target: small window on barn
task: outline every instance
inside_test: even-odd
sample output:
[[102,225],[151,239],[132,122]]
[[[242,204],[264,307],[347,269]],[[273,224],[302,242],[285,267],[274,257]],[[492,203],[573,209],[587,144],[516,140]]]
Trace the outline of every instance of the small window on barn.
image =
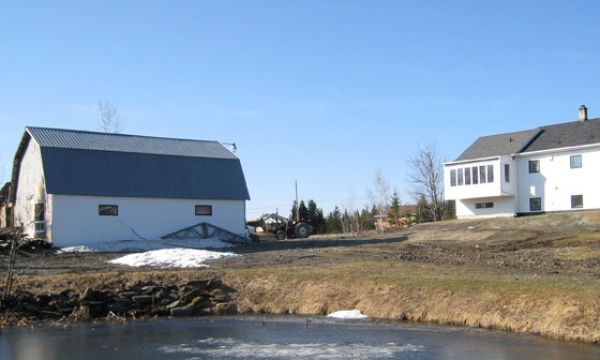
[[100,205],[99,206],[99,215],[102,216],[118,216],[118,205],[110,205],[102,204]]
[[195,208],[195,215],[198,216],[212,216],[212,206],[210,205],[196,205]]
[[582,156],[580,155],[574,155],[570,156],[570,167],[571,169],[578,168],[582,168]]
[[45,219],[45,203],[36,203],[34,207],[34,221],[44,221]]

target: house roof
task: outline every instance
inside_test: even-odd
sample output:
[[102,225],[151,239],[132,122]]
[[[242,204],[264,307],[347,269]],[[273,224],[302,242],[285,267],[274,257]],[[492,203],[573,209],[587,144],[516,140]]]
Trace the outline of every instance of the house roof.
[[590,119],[585,121],[576,121],[540,127],[541,131],[538,137],[522,151],[524,152],[546,150],[551,149],[600,143],[600,119]]
[[487,136],[480,137],[455,160],[458,161],[476,159],[494,156],[514,154],[519,152],[525,148],[540,132],[540,129],[532,129],[523,131]]
[[249,196],[240,160],[216,141],[205,141],[100,133],[83,131],[27,127],[27,133],[40,145],[47,193],[61,195],[111,196],[225,200],[248,200]]
[[197,140],[159,137],[109,133],[62,129],[34,127],[25,128],[33,137],[41,147],[50,148],[63,148],[85,150],[113,151],[135,153],[213,158],[236,159],[237,157],[216,141]]
[[545,126],[534,129],[516,132],[480,137],[455,160],[457,161],[470,160],[494,156],[515,154],[519,153],[593,144],[600,143],[600,118],[583,121],[575,121]]

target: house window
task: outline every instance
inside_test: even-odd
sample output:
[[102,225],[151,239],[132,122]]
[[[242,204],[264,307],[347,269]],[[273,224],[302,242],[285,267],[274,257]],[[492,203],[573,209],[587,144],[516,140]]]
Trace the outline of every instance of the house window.
[[486,182],[486,167],[484,166],[479,166],[479,179],[482,184]]
[[451,170],[450,171],[450,185],[452,186],[456,186],[457,179],[456,178],[456,171],[457,170],[453,169]]
[[99,215],[102,216],[118,216],[118,205],[110,205],[102,204],[98,206]]
[[475,165],[475,167],[472,167],[472,183],[474,184],[478,184],[478,169]]
[[505,164],[504,167],[504,174],[505,182],[510,182],[510,166],[509,164]]
[[195,208],[195,215],[198,216],[212,216],[212,206],[210,205],[196,205]]
[[582,168],[582,156],[580,155],[574,155],[570,156],[570,167],[571,169],[578,168]]
[[539,160],[530,160],[528,164],[529,164],[529,173],[539,173],[540,171],[540,165]]
[[463,169],[461,168],[459,169],[458,170],[458,185],[460,186],[464,184]]
[[541,211],[542,209],[542,199],[539,197],[529,198],[529,205],[530,211]]
[[572,195],[571,198],[571,208],[574,209],[583,208],[583,195]]
[[487,202],[485,203],[476,203],[475,206],[476,209],[491,208],[495,207],[493,202]]
[[470,168],[465,168],[464,171],[464,177],[465,185],[470,185],[471,183],[471,172]]
[[493,183],[494,181],[494,176],[493,165],[488,165],[487,168],[487,182],[489,183]]

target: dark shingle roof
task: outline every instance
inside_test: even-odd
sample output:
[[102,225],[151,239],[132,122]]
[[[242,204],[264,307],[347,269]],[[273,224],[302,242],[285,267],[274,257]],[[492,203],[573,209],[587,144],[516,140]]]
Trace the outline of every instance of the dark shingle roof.
[[480,137],[456,159],[456,161],[469,160],[494,156],[514,154],[519,152],[528,145],[535,136],[539,134],[540,130],[537,129],[487,136]]
[[528,146],[522,151],[524,152],[544,150],[567,147],[593,144],[600,143],[600,119],[591,119],[586,121],[576,121],[541,127],[541,132],[537,138]]
[[121,134],[95,132],[74,130],[34,127],[27,127],[26,129],[42,147],[67,148],[73,149],[111,151],[166,155],[233,159],[237,157],[216,141],[211,141],[155,137]]
[[27,128],[28,133],[39,143],[41,149],[47,194],[140,197],[224,200],[248,200],[249,196],[240,160],[217,142],[109,134],[57,129]]

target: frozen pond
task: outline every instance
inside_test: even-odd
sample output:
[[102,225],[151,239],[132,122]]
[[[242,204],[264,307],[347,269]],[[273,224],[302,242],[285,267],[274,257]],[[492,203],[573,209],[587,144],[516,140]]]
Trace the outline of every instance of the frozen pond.
[[0,359],[62,359],[250,359],[255,358],[286,359],[536,359],[600,359],[600,347],[551,341],[532,336],[517,335],[491,331],[429,326],[418,326],[389,322],[378,322],[367,320],[340,320],[317,317],[207,317],[188,319],[169,319],[153,321],[134,321],[124,325],[105,323],[76,325],[67,329],[54,327],[22,328],[5,329],[0,336]]

